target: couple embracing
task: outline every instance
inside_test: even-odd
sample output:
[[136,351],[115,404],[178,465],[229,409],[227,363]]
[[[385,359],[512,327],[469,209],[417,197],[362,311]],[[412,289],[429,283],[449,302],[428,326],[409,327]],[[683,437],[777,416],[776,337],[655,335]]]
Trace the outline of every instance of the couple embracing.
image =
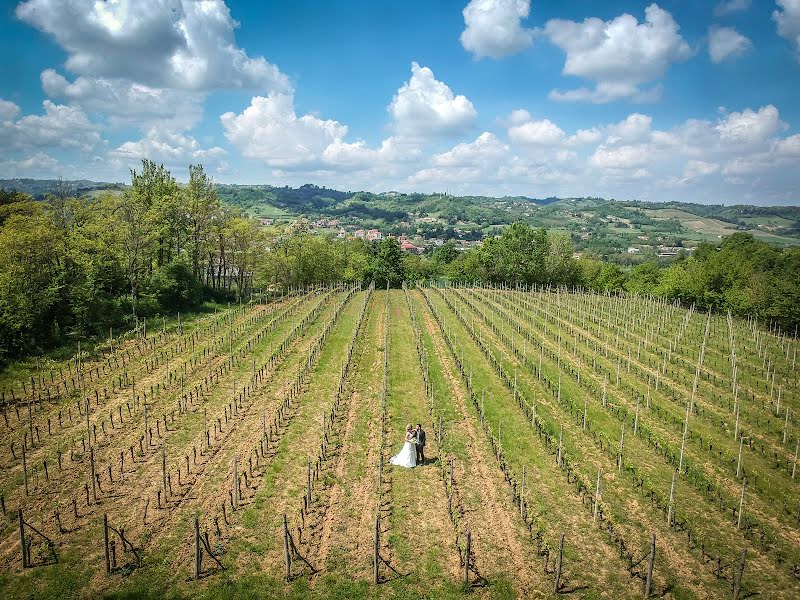
[[426,435],[421,424],[418,423],[415,429],[411,424],[407,424],[403,448],[398,454],[390,458],[390,463],[394,465],[410,468],[423,464],[425,460],[424,451],[426,439]]

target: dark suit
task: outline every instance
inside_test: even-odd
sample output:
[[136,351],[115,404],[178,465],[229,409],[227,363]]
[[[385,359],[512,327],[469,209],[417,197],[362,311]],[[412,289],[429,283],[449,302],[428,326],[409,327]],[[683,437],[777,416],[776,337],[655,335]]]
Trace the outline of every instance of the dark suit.
[[425,460],[424,451],[426,436],[425,431],[421,429],[417,429],[415,434],[416,446],[415,444],[416,452],[416,464],[423,464]]

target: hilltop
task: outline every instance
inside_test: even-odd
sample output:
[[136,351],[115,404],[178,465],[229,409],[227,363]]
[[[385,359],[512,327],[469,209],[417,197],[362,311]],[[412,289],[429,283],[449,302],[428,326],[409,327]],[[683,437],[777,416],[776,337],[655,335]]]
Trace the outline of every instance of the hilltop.
[[[681,248],[691,249],[701,242],[714,242],[734,233],[743,231],[776,246],[800,245],[800,206],[706,205],[676,201],[663,203],[612,200],[592,197],[566,198],[499,197],[389,192],[342,191],[308,184],[295,188],[289,186],[217,184],[216,189],[222,200],[269,225],[299,223],[313,232],[349,235],[359,229],[377,228],[384,235],[408,236],[419,248],[431,248],[451,238],[462,247],[473,246],[488,235],[496,235],[512,222],[523,221],[532,226],[569,232],[577,251],[625,262],[637,262],[656,255],[672,255]],[[14,179],[0,181],[0,188],[28,193],[37,198],[56,191],[59,184],[77,196],[125,189],[125,184],[82,180],[62,182],[55,180]]]

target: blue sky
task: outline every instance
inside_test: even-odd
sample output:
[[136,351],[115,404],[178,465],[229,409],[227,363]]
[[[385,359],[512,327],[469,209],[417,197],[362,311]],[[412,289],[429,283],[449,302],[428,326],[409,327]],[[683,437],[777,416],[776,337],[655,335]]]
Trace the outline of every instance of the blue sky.
[[632,2],[515,0],[295,1],[193,0],[29,0],[4,5],[0,19],[0,177],[63,177],[123,181],[144,156],[165,164],[182,180],[190,163],[202,163],[218,182],[298,185],[307,182],[345,189],[425,191],[542,197],[595,195],[625,199],[771,204],[797,203],[800,193],[800,0],[743,0]]

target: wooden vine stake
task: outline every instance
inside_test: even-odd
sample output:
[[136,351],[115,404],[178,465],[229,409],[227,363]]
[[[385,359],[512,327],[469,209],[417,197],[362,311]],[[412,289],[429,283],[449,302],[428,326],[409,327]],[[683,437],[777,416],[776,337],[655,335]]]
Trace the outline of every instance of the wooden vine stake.
[[668,506],[667,519],[667,524],[671,527],[673,523],[673,517],[674,511],[673,507],[674,497],[675,483],[677,471],[673,472],[673,473],[670,491],[669,502]]
[[558,594],[560,588],[561,580],[562,562],[564,538],[565,537],[563,533],[560,536],[558,555],[557,560],[555,574],[554,589],[554,593]]
[[287,582],[291,580],[291,556],[289,546],[289,533],[286,513],[283,516],[283,541],[284,551],[285,573],[285,578]]
[[379,552],[380,548],[380,517],[379,506],[376,512],[374,534],[373,563],[373,580],[375,584],[379,584],[379,566],[380,556]]
[[199,522],[199,518],[195,515],[194,524],[194,552],[195,556],[194,567],[194,576],[195,580],[199,580],[202,566],[202,556],[200,532]]
[[23,510],[20,508],[18,511],[18,515],[20,538],[21,547],[22,555],[22,565],[23,569],[28,568],[29,566],[29,562],[27,550],[27,546],[25,536],[25,524],[23,514]]
[[650,551],[647,575],[645,583],[644,598],[649,598],[651,594],[652,586],[654,565],[656,552],[656,536],[654,532],[651,539],[651,547]]
[[740,596],[741,590],[741,582],[744,569],[746,561],[747,550],[743,549],[741,553],[741,557],[739,565],[734,579],[733,596],[733,600],[738,600]]
[[595,500],[593,510],[593,520],[596,521],[598,516],[600,494],[601,471],[598,467],[596,485]]
[[739,508],[737,524],[737,529],[741,529],[742,518],[743,510],[744,497],[747,478],[745,476],[742,481],[742,486],[741,490]]
[[[25,447],[25,443],[23,440],[22,449],[22,457],[24,477],[25,496],[27,497],[29,494],[28,478],[27,469],[26,451]],[[13,445],[12,448],[13,451]]]
[[104,552],[106,572],[108,576],[111,572],[111,563],[109,542],[108,527],[108,517],[107,513],[104,513],[103,518],[103,532]]
[[467,589],[470,585],[469,578],[469,564],[471,552],[471,530],[467,530],[466,535],[465,557],[464,560],[464,584]]

